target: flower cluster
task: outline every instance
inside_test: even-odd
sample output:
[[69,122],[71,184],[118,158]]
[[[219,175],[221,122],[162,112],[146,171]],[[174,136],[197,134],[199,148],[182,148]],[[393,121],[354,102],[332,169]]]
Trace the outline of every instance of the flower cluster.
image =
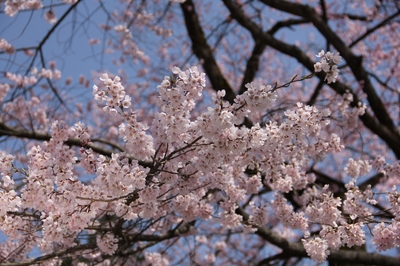
[[31,9],[39,9],[43,8],[42,1],[38,0],[8,0],[6,1],[5,2],[5,8],[4,10],[6,15],[11,16],[11,17],[15,15],[20,11],[18,10]]
[[287,204],[287,200],[280,194],[275,194],[275,199],[273,200],[271,204],[277,216],[280,220],[284,226],[295,229],[301,229],[305,232],[308,228],[308,220],[304,217],[304,213],[300,212],[298,213],[293,211],[293,206]]
[[[40,70],[34,67],[31,71],[29,76],[27,75],[22,76],[22,75],[9,72],[5,72],[5,78],[14,83],[15,83],[18,88],[26,86],[30,86],[35,84],[38,82],[39,78],[44,78],[53,80],[57,80],[61,78],[61,71],[55,68],[55,66],[49,69],[43,68]],[[1,100],[1,97],[4,92],[3,92],[6,87],[0,89],[0,98]],[[0,86],[4,86],[5,85],[0,85]]]
[[337,65],[342,59],[338,52],[333,53],[329,52],[324,53],[324,50],[321,50],[317,55],[317,57],[322,58],[319,60],[321,61],[314,64],[314,68],[315,72],[319,72],[323,71],[327,74],[325,78],[326,79],[328,84],[331,83],[335,82],[339,72]]
[[54,24],[57,20],[56,14],[55,13],[53,9],[51,8],[47,11],[46,11],[44,16],[47,21],[51,24]]
[[[321,224],[336,226],[339,221],[338,221],[341,217],[341,211],[337,208],[341,206],[341,199],[333,197],[332,193],[326,192],[321,192],[317,191],[320,193],[304,193],[309,195],[312,194],[313,196],[308,203],[302,202],[306,207],[305,213],[310,221],[314,223]],[[322,212],[325,215],[321,215]]]
[[104,73],[100,79],[105,84],[106,90],[104,91],[99,89],[97,85],[93,85],[93,93],[94,97],[99,103],[106,102],[106,106],[102,109],[107,112],[108,112],[112,115],[116,115],[119,111],[118,109],[128,109],[131,105],[131,100],[130,96],[126,95],[125,90],[120,81],[120,77],[116,76],[115,75],[114,79],[109,78],[108,74]]
[[14,160],[14,156],[6,153],[2,151],[0,151],[0,173],[4,175],[10,173],[11,168]]
[[98,235],[96,241],[98,246],[100,250],[106,254],[111,255],[117,250],[118,246],[118,239],[115,238],[114,235],[110,234],[106,234],[102,236]]
[[21,87],[34,84],[37,83],[38,80],[36,76],[35,75],[27,76],[23,76],[21,75],[8,72],[6,72],[5,75],[5,77],[9,80],[13,82],[18,86],[16,87]]
[[100,103],[105,102],[106,104],[102,109],[112,116],[118,116],[127,122],[125,123],[121,123],[119,127],[119,134],[126,143],[127,151],[131,153],[136,159],[147,159],[154,154],[153,139],[151,135],[146,134],[148,126],[141,122],[137,121],[137,116],[131,109],[132,105],[130,96],[126,94],[125,90],[120,81],[120,77],[116,76],[112,79],[105,73],[100,79],[104,84],[107,90],[102,90],[96,85],[93,86],[93,94],[95,99]]
[[[153,121],[152,130],[157,137],[165,138],[172,143],[176,142],[181,143],[185,141],[189,141],[194,137],[188,132],[192,123],[190,120],[190,113],[195,106],[195,101],[201,97],[203,89],[205,86],[205,74],[198,71],[197,67],[193,67],[185,71],[180,70],[177,66],[172,69],[175,79],[174,81],[171,77],[166,76],[160,85],[157,86],[160,97],[158,103],[160,110],[156,115]],[[158,143],[155,145],[159,145],[162,143]]]
[[327,241],[322,239],[318,237],[317,237],[310,239],[302,240],[303,244],[304,247],[307,253],[311,258],[313,260],[316,262],[321,263],[325,261],[326,261],[327,257],[330,253],[328,249],[328,246]]
[[52,79],[56,80],[61,78],[61,71],[57,69],[48,69],[42,68],[39,72],[36,68],[32,68],[34,69],[30,72],[33,74],[37,74],[39,78],[40,77],[46,78],[48,79]]
[[145,255],[145,259],[149,266],[150,265],[165,266],[169,265],[169,263],[168,259],[163,256],[162,255],[162,254],[154,252],[146,252]]
[[360,101],[358,102],[356,107],[351,107],[351,103],[352,103],[354,99],[353,94],[349,93],[351,92],[347,92],[342,95],[342,96],[336,104],[337,105],[337,109],[342,117],[341,122],[348,130],[352,130],[357,128],[358,117],[363,115],[365,112],[366,108],[367,108],[365,104]]
[[277,98],[277,93],[272,91],[272,86],[270,85],[265,86],[258,81],[254,81],[245,85],[247,89],[243,94],[239,95],[235,98],[235,103],[233,104],[233,108],[237,117],[240,122],[242,121],[243,117],[247,117],[251,115],[253,119],[257,118],[267,110],[272,107]]
[[351,220],[355,220],[357,218],[361,220],[366,219],[372,215],[372,212],[368,205],[364,202],[375,203],[371,198],[372,190],[368,189],[363,192],[354,184],[355,180],[353,180],[346,184],[347,191],[345,192],[346,198],[343,202],[343,212],[349,215]]
[[9,84],[5,83],[0,83],[0,103],[2,103],[7,94],[10,89],[10,88]]
[[252,213],[252,214],[250,217],[248,222],[253,225],[258,226],[262,226],[266,225],[269,219],[268,214],[267,206],[259,207],[255,206],[254,203],[255,202],[250,202],[250,206]]
[[2,50],[7,53],[9,54],[13,54],[15,52],[15,48],[4,39],[2,37],[0,40],[0,50]]
[[10,120],[17,119],[21,124],[30,121],[35,121],[33,129],[38,131],[42,131],[43,129],[47,129],[49,125],[49,121],[47,115],[47,108],[46,104],[41,101],[38,97],[34,96],[30,100],[26,100],[21,97],[14,98],[14,101],[9,101],[3,104],[3,108],[8,111],[0,113],[0,120],[6,122]]
[[[118,76],[111,78],[105,73],[100,79],[104,85],[93,86],[93,94],[107,116],[115,119],[119,136],[125,145],[122,152],[113,152],[108,156],[95,154],[91,141],[91,129],[80,122],[70,126],[61,120],[51,123],[51,139],[43,144],[33,146],[28,153],[29,165],[26,175],[26,182],[19,196],[12,189],[14,182],[10,168],[13,157],[4,153],[0,154],[0,167],[3,182],[0,194],[0,205],[6,201],[8,205],[0,211],[1,230],[10,236],[18,235],[18,220],[8,213],[33,209],[38,212],[37,222],[42,223],[39,248],[43,252],[51,251],[53,243],[67,248],[73,246],[76,238],[88,230],[95,238],[100,254],[113,255],[122,243],[120,232],[116,233],[115,226],[120,226],[121,232],[128,233],[123,239],[134,238],[141,234],[151,236],[172,234],[169,228],[198,220],[207,221],[212,220],[220,230],[252,232],[277,219],[285,228],[296,229],[304,234],[303,244],[306,251],[313,260],[320,262],[326,260],[330,249],[337,249],[343,246],[362,245],[365,241],[365,234],[362,229],[364,218],[372,213],[363,204],[373,202],[373,193],[370,187],[363,193],[352,183],[347,184],[345,194],[347,199],[343,202],[325,187],[320,190],[314,183],[316,176],[306,171],[312,161],[342,149],[339,136],[323,132],[329,124],[330,110],[324,110],[298,103],[291,109],[284,112],[286,118],[282,123],[272,122],[264,125],[256,124],[248,128],[240,125],[245,117],[255,113],[262,114],[273,105],[277,96],[270,86],[255,82],[246,85],[248,89],[245,94],[237,96],[233,104],[223,100],[225,92],[221,90],[212,97],[213,105],[203,112],[195,113],[196,102],[201,98],[206,82],[206,76],[194,66],[184,71],[174,66],[171,77],[166,77],[157,88],[159,93],[158,107],[149,126],[142,122]],[[238,212],[238,207],[251,195],[256,195],[266,187],[276,192],[273,200],[268,199],[263,202],[253,202],[251,198],[246,208],[250,215],[246,220]],[[350,160],[345,171],[352,176],[362,175],[371,170],[368,161]],[[155,252],[145,254],[146,263],[167,264],[168,260]],[[301,206],[297,209],[287,200],[286,194],[296,190],[303,190],[295,199]],[[64,144],[72,139],[79,140],[82,145],[78,150]],[[318,236],[311,238],[309,230],[317,224],[322,227]],[[90,182],[80,181],[80,171],[94,176]],[[205,253],[204,261],[213,262],[218,259],[214,253]],[[386,228],[376,227],[376,243],[385,241],[378,234]],[[54,72],[43,70],[40,75],[54,78]],[[390,200],[397,211],[397,194],[393,194]],[[146,224],[149,220],[151,225],[136,228],[136,224]],[[124,231],[128,222],[131,231]]]
[[388,225],[382,222],[375,225],[374,229],[372,231],[373,238],[372,242],[376,247],[378,251],[383,251],[400,246],[400,240],[398,236],[399,236],[400,232],[400,222],[396,221]]
[[362,160],[355,160],[352,158],[350,158],[347,165],[344,170],[350,176],[354,178],[355,177],[363,176],[370,172],[372,168],[368,161]]
[[[125,57],[129,55],[132,56],[133,60],[139,60],[146,63],[150,60],[149,59],[144,52],[140,48],[133,37],[132,33],[126,24],[122,24],[114,26],[114,31],[120,35],[119,41],[116,45]],[[140,24],[140,22],[136,22],[135,25],[138,26],[137,24]]]
[[[41,0],[9,0],[5,1],[5,7],[4,11],[6,15],[13,17],[14,16],[21,10],[27,10],[42,9],[43,5]],[[76,0],[63,0],[64,3],[69,4],[73,4],[78,1]]]

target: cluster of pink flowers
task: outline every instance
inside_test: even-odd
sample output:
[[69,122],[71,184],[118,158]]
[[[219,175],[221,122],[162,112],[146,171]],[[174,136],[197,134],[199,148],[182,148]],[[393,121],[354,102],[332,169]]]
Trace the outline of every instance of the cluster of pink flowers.
[[324,50],[321,50],[317,55],[317,57],[321,57],[320,62],[317,62],[314,66],[315,72],[319,72],[323,71],[327,74],[325,78],[326,79],[328,84],[334,82],[335,82],[339,72],[337,65],[342,59],[338,52],[333,53],[329,52],[324,53]]
[[56,80],[61,78],[61,71],[57,69],[48,69],[42,68],[39,72],[35,67],[31,72],[32,74],[36,74],[39,76],[37,77],[42,77],[44,78]]
[[5,10],[6,15],[11,16],[11,17],[16,15],[19,11],[19,10],[30,9],[41,9],[43,6],[42,1],[38,0],[9,0],[5,1],[5,7],[4,12]]
[[302,241],[305,249],[307,253],[310,257],[313,260],[319,263],[325,262],[327,258],[330,253],[328,249],[328,245],[326,241],[318,237],[313,238],[305,240],[303,239]]
[[113,116],[118,116],[127,122],[121,123],[119,127],[119,133],[120,135],[126,143],[127,151],[137,159],[143,160],[148,159],[154,154],[155,150],[154,151],[153,137],[145,132],[148,128],[148,126],[141,122],[137,121],[137,116],[131,106],[131,97],[125,93],[125,89],[120,82],[120,78],[117,76],[113,79],[109,78],[107,74],[105,74],[100,78],[106,87],[106,90],[101,90],[95,85],[93,88],[93,93],[96,99],[99,103],[106,102],[106,106],[102,109]]
[[168,259],[163,256],[159,253],[153,252],[146,252],[145,255],[145,259],[148,264],[151,265],[165,266],[169,265],[169,263]]
[[103,235],[98,235],[96,239],[96,241],[101,251],[105,253],[106,254],[110,255],[114,254],[114,253],[118,247],[118,239],[115,238],[113,234],[107,234]]
[[34,96],[30,100],[26,100],[22,97],[18,97],[12,101],[7,102],[3,104],[3,108],[8,111],[0,113],[0,120],[5,121],[16,119],[20,124],[15,127],[23,129],[22,123],[35,122],[32,128],[38,132],[41,132],[48,129],[49,124],[49,120],[47,116],[47,107],[46,103],[42,102],[38,97]]
[[[119,35],[119,41],[115,46],[122,54],[125,57],[129,55],[130,57],[131,55],[134,60],[139,60],[143,62],[147,62],[150,60],[149,59],[145,53],[140,48],[137,44],[132,36],[132,32],[129,29],[126,24],[120,24],[122,25],[117,25],[114,27],[114,31]],[[122,62],[124,59],[121,58]]]
[[[5,78],[9,80],[12,84],[19,88],[26,86],[30,86],[38,83],[40,78],[44,78],[52,80],[59,80],[61,77],[61,71],[55,68],[55,66],[49,69],[43,68],[40,70],[34,67],[30,72],[30,76],[17,74],[10,72],[5,72]],[[6,91],[10,90],[10,84],[0,84],[0,99],[5,96]]]
[[10,88],[9,84],[5,83],[0,83],[0,103],[2,103],[7,94],[10,89]]
[[[51,252],[54,243],[65,248],[75,246],[74,239],[86,230],[103,232],[96,235],[96,242],[102,254],[112,255],[119,247],[119,236],[112,229],[116,221],[102,222],[98,218],[108,214],[130,221],[141,219],[160,220],[148,229],[151,234],[156,230],[166,230],[169,222],[184,223],[198,219],[215,221],[225,229],[252,232],[277,218],[285,228],[300,229],[304,237],[302,242],[308,255],[317,262],[324,262],[331,251],[346,245],[350,247],[365,244],[364,227],[372,213],[367,204],[377,204],[371,186],[362,192],[355,184],[356,178],[368,174],[376,163],[383,167],[386,163],[350,159],[344,171],[354,179],[346,185],[345,200],[333,196],[328,186],[321,188],[314,185],[315,175],[305,172],[311,160],[318,160],[330,153],[338,152],[343,148],[339,136],[323,131],[329,124],[330,111],[298,103],[284,113],[286,118],[282,123],[271,122],[263,126],[256,124],[250,128],[239,126],[244,118],[254,113],[262,114],[274,105],[277,95],[271,88],[256,81],[246,85],[248,90],[231,104],[223,99],[225,92],[221,91],[212,96],[212,105],[202,113],[195,112],[196,102],[201,98],[207,77],[194,66],[184,71],[174,66],[171,77],[166,76],[158,87],[157,111],[149,125],[142,121],[118,76],[112,78],[106,73],[100,79],[104,85],[93,86],[93,95],[104,112],[120,122],[117,135],[122,140],[124,152],[113,152],[110,157],[96,154],[90,146],[92,130],[80,121],[71,126],[58,120],[51,124],[51,139],[43,144],[33,146],[27,154],[29,159],[25,183],[20,195],[14,191],[13,164],[14,157],[0,152],[0,169],[2,180],[0,192],[0,228],[9,238],[18,239],[20,227],[30,228],[29,235],[43,253]],[[373,228],[374,241],[380,250],[398,246],[398,240],[385,232],[397,229],[397,222],[387,226],[382,223]],[[274,199],[261,203],[250,201],[246,209],[251,214],[245,224],[242,216],[237,213],[237,207],[252,194],[258,193],[264,185],[276,191]],[[319,68],[334,72],[341,56],[327,52],[319,54],[322,58]],[[37,228],[29,227],[30,223],[11,213],[22,212],[28,209],[34,210],[40,223],[40,236],[34,233]],[[301,188],[304,193],[296,198],[301,205],[300,211],[290,205],[284,194]],[[146,253],[145,259],[149,264],[167,265],[169,260],[158,253]],[[399,195],[395,191],[388,196],[396,215],[400,216]],[[38,72],[39,76],[53,79],[59,76],[53,68]],[[67,146],[65,141],[77,138],[82,144],[79,151]],[[94,176],[91,182],[81,182],[77,169]],[[318,236],[309,236],[314,224],[322,227]],[[210,253],[204,258],[208,263],[216,262],[215,254]],[[396,167],[385,166],[387,170],[395,171]],[[224,250],[224,246],[220,243],[217,250]]]
[[[28,10],[41,9],[43,8],[43,4],[41,0],[6,0],[5,3],[5,7],[4,11],[6,15],[13,17],[14,16],[21,10]],[[77,2],[77,0],[63,0],[62,2],[66,4],[73,4]],[[54,21],[53,20],[53,17],[49,17],[49,16],[48,12],[53,9],[49,9],[49,10],[45,15],[46,19],[50,22]]]
[[303,212],[296,212],[293,210],[293,206],[292,206],[288,204],[286,199],[280,194],[275,194],[275,198],[271,203],[273,209],[274,209],[275,213],[284,226],[295,229],[301,229],[305,233],[308,229],[308,221],[305,216]]
[[272,91],[272,86],[270,85],[265,86],[258,81],[254,81],[245,85],[247,89],[243,94],[237,96],[235,100],[233,107],[236,111],[235,113],[238,118],[238,121],[242,121],[243,118],[251,115],[251,118],[257,120],[264,111],[272,107],[277,97],[277,93]]
[[[314,187],[312,188],[308,188],[306,192],[302,196],[302,205],[306,206],[305,211],[309,221],[315,223],[334,226],[335,227],[339,221],[341,217],[341,211],[337,208],[341,206],[341,202],[340,198],[334,198],[332,194],[328,190],[328,185],[323,190],[319,190]],[[321,215],[322,212],[325,215]]]
[[357,128],[358,123],[358,117],[363,115],[365,112],[366,108],[367,108],[365,104],[360,101],[359,101],[355,107],[351,107],[351,103],[352,103],[354,99],[353,94],[349,93],[351,92],[346,92],[341,98],[337,104],[336,102],[337,108],[337,109],[340,113],[341,118],[342,116],[341,122],[345,128],[346,127],[348,130],[352,130],[356,128]]
[[56,14],[55,13],[53,9],[54,8],[51,8],[45,12],[45,18],[50,24],[54,24],[57,20]]
[[347,165],[344,170],[349,176],[354,177],[364,176],[365,175],[371,171],[372,167],[368,161],[362,160],[355,160],[352,158],[350,158]]
[[9,54],[13,54],[15,52],[15,48],[3,38],[1,38],[0,41],[0,50],[1,50]]
[[28,85],[36,84],[38,80],[36,76],[35,75],[27,76],[23,76],[21,75],[8,72],[6,72],[5,75],[6,78],[12,82],[15,83],[17,87],[30,86]]
[[394,223],[386,224],[382,222],[377,224],[372,231],[373,238],[372,242],[376,247],[378,251],[384,251],[395,247],[399,247],[400,245],[400,240],[399,236],[400,232],[400,222],[396,221],[392,222]]

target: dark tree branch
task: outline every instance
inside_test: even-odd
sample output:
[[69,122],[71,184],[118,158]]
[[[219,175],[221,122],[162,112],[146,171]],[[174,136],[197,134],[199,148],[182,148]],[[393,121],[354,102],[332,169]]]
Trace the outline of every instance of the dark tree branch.
[[159,242],[162,241],[181,236],[188,232],[189,232],[190,228],[194,225],[194,221],[190,223],[186,223],[171,230],[170,229],[167,233],[160,235],[153,234],[155,235],[138,234],[133,236],[127,236],[127,241],[131,242],[144,241],[148,242],[155,241]]
[[292,28],[292,26],[297,25],[309,23],[309,21],[305,19],[287,19],[289,20],[280,21],[275,24],[268,32],[270,35],[274,35],[276,32],[282,28],[289,27],[287,28]]
[[265,43],[258,40],[255,40],[255,45],[254,47],[251,55],[247,62],[245,73],[241,83],[240,88],[239,94],[245,93],[244,92],[248,89],[244,86],[254,80],[259,68],[260,57],[265,49],[266,45]]
[[308,173],[313,173],[317,176],[317,180],[316,182],[322,185],[322,184],[326,184],[335,186],[339,189],[338,190],[342,192],[345,191],[345,187],[343,183],[340,181],[336,180],[336,179],[329,176],[320,171],[317,170],[313,168],[306,172]]
[[215,91],[221,90],[225,90],[226,92],[224,99],[232,103],[236,95],[228,82],[223,75],[214,58],[211,48],[207,42],[205,35],[199,21],[195,8],[194,4],[192,0],[188,0],[181,4],[181,9],[183,13],[188,34],[192,42],[192,49],[194,53],[198,58],[202,64],[205,71]]
[[[44,133],[39,133],[32,131],[32,132],[24,130],[14,129],[3,123],[0,123],[0,136],[5,136],[14,137],[22,139],[26,139],[42,141],[48,141],[51,139],[51,135]],[[80,139],[69,139],[64,143],[69,146],[83,147],[92,149],[95,153],[101,154],[108,157],[111,157],[112,151],[107,149],[102,148],[96,145],[83,143]],[[120,153],[123,149],[116,145],[106,141],[100,140],[100,143],[106,144],[119,151]]]
[[[241,84],[239,94],[243,93],[248,89],[244,86],[252,81],[253,81],[258,71],[259,67],[260,58],[266,47],[266,43],[261,40],[259,36],[253,36],[255,43],[252,53],[250,57],[247,62],[246,67],[245,73]],[[275,24],[268,32],[269,34],[273,35],[280,29],[286,27],[290,27],[294,25],[302,24],[308,22],[304,19],[288,19],[290,20],[281,21]]]
[[357,186],[362,190],[364,190],[366,189],[368,185],[372,185],[370,186],[373,187],[379,183],[380,181],[380,179],[384,178],[384,174],[382,173],[378,173],[370,177],[366,180]]
[[307,105],[314,105],[314,104],[316,101],[319,94],[323,87],[324,83],[324,81],[322,80],[320,80],[315,89],[314,90],[314,91],[307,103]]
[[344,13],[346,14],[333,14],[331,15],[335,18],[346,18],[346,17],[352,20],[367,21],[368,21],[368,18],[365,16],[361,16],[353,14],[347,13],[348,14]]

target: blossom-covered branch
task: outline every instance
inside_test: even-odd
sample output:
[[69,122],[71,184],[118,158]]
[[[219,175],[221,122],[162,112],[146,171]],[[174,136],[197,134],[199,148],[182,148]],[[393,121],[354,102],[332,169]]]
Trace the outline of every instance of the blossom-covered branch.
[[[5,27],[0,42],[0,63],[4,69],[0,82],[0,230],[3,237],[0,243],[0,265],[68,264],[75,265],[187,265],[236,265],[239,257],[242,264],[305,264],[336,263],[396,265],[400,215],[399,199],[400,151],[398,84],[399,13],[394,2],[342,1],[333,0],[309,2],[268,0],[244,2],[227,0],[219,1],[174,0],[146,1],[121,1],[116,5],[106,2],[28,0],[24,1],[5,1],[1,6]],[[36,38],[24,38],[34,30]],[[23,18],[30,22],[21,27]]]

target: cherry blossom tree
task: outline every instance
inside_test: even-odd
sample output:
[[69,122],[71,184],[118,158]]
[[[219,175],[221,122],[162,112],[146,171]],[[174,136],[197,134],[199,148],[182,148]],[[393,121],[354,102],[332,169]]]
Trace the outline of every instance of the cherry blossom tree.
[[[400,71],[400,5],[397,0],[355,1],[318,0],[300,1],[278,0],[218,1],[172,0],[70,1],[0,0],[3,23],[0,39],[0,56],[3,75],[0,79],[0,233],[0,265],[287,265],[328,263],[332,265],[398,265],[400,239],[400,131]],[[91,75],[63,76],[71,70],[83,71],[86,58],[93,60]],[[70,66],[71,49],[93,49],[83,60],[78,54]],[[35,38],[24,38],[33,22],[38,21]],[[64,49],[60,52],[50,45],[55,39]]]

